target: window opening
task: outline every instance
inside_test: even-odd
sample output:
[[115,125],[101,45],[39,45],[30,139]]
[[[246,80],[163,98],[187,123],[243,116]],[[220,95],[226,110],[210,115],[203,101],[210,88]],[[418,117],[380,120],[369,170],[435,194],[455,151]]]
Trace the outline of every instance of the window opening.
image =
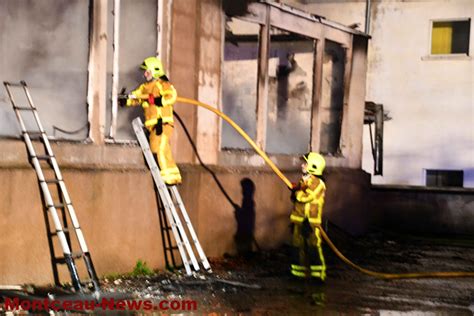
[[426,169],[426,186],[435,187],[463,187],[464,174],[463,170],[448,170]]
[[[225,29],[224,58],[223,69],[223,111],[233,120],[254,140],[256,136],[256,122],[257,88],[258,52],[258,37],[260,26],[258,25],[234,18],[227,18]],[[221,148],[251,149],[250,145],[228,124],[222,124],[222,135]]]
[[463,21],[434,21],[432,25],[431,44],[431,54],[435,55],[442,54],[464,54],[469,55],[470,20],[471,19]]
[[313,40],[297,34],[270,27],[270,55],[268,71],[269,79],[269,92],[267,117],[266,150],[271,153],[278,154],[301,154],[309,151],[311,131],[311,119],[313,88],[314,69],[314,54],[315,44]]

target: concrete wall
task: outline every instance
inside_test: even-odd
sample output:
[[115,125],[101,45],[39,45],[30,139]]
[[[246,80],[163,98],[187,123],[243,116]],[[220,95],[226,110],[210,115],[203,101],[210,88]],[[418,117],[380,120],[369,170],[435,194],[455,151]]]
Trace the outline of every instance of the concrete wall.
[[470,189],[440,189],[404,186],[398,186],[376,185],[371,190],[370,208],[373,213],[373,224],[383,228],[387,228],[391,230],[397,231],[417,233],[473,235],[474,229],[474,190]]
[[[111,35],[107,28],[107,21],[110,17],[106,0],[92,0],[92,33],[90,52],[88,99],[91,144],[58,142],[52,146],[61,167],[99,275],[131,271],[138,259],[145,260],[153,268],[162,268],[164,264],[154,188],[140,151],[135,145],[104,144],[107,104],[107,46]],[[220,180],[228,198],[219,188],[209,173],[196,164],[196,155],[178,121],[172,141],[175,156],[183,172],[184,182],[180,189],[186,206],[207,254],[214,257],[236,252],[234,237],[237,227],[235,211],[245,205],[255,210],[255,238],[261,248],[272,248],[289,241],[289,224],[288,217],[291,207],[288,190],[276,176],[265,167],[261,158],[249,153],[231,153],[220,151],[220,122],[214,115],[190,105],[177,104],[175,109],[183,120],[204,161],[214,165],[210,168]],[[3,234],[0,243],[0,253],[9,254],[0,258],[0,283],[52,283],[51,265],[40,193],[35,174],[28,162],[25,146],[22,141],[2,139],[0,145],[0,230]],[[222,27],[220,1],[214,0],[199,1],[173,0],[169,46],[170,52],[169,74],[180,96],[200,99],[211,104],[218,104],[221,96]],[[348,231],[357,234],[365,230],[369,222],[365,209],[365,198],[369,185],[367,174],[360,170],[362,114],[365,80],[365,42],[354,45],[354,57],[357,61],[351,74],[352,83],[349,102],[357,105],[349,108],[345,128],[345,157],[328,157],[328,195],[326,207],[327,218]],[[298,179],[300,161],[297,156],[278,155],[272,158],[294,182]],[[245,178],[255,186],[254,196],[244,198],[241,182]],[[165,1],[165,6],[168,10],[170,2]],[[337,192],[345,192],[343,199]]]
[[[471,18],[470,43],[470,56],[474,50],[474,30],[472,22],[474,15],[474,7],[471,0],[440,1],[442,0],[384,1],[377,0],[372,2],[368,69],[367,100],[382,103],[393,119],[385,123],[384,140],[384,177],[373,177],[373,183],[391,184],[424,185],[424,169],[449,169],[464,170],[464,187],[474,187],[474,148],[473,144],[474,106],[472,91],[474,76],[473,61],[471,56],[438,58],[429,56],[431,44],[430,34],[431,20],[444,19]],[[286,1],[312,12],[344,24],[361,23],[361,30],[365,26],[365,1],[314,0],[316,1]],[[364,131],[364,155],[363,168],[369,172],[374,169],[367,126]]]
[[[151,176],[146,168],[141,152],[138,147],[79,145],[59,143],[53,146],[99,275],[130,272],[138,259],[145,260],[150,267],[163,269],[164,265],[163,253],[155,195]],[[215,174],[233,205],[217,185],[210,172],[199,166],[181,165],[184,181],[180,189],[186,207],[205,251],[208,256],[215,257],[228,253],[235,254],[237,250],[234,238],[237,228],[236,213],[244,207],[248,211],[250,198],[255,216],[255,240],[262,249],[269,249],[290,241],[288,216],[291,209],[288,189],[269,169],[255,168],[232,168],[212,167],[211,171]],[[0,284],[31,283],[41,284],[53,282],[53,278],[40,193],[35,173],[28,163],[25,146],[21,141],[1,141],[0,168],[0,250],[3,255],[0,259]],[[369,185],[368,175],[356,170],[329,169],[327,176],[328,191],[324,216],[350,232],[359,233],[367,229],[366,196]],[[253,196],[247,196],[245,201],[241,181],[246,178],[253,182],[255,189]],[[285,171],[291,180],[297,181],[298,172]],[[68,281],[69,277],[63,268],[63,280]],[[347,198],[340,199],[341,190]],[[62,253],[57,246],[56,254]],[[244,222],[249,219],[239,218]]]

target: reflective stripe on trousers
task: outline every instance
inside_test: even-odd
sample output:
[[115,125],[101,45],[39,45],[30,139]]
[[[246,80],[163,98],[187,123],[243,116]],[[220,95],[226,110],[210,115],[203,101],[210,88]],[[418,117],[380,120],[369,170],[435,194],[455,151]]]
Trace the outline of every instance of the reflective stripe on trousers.
[[[298,277],[303,277],[310,276],[319,278],[325,281],[326,273],[326,267],[321,245],[321,237],[319,228],[312,227],[308,238],[304,239],[302,231],[303,225],[299,223],[294,223],[292,257],[291,273]],[[304,266],[308,263],[308,267]]]

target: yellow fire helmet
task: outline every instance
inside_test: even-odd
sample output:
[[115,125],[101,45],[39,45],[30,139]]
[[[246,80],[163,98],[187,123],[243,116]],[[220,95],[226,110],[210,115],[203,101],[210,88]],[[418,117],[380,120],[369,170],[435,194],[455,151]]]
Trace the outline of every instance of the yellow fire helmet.
[[313,152],[309,152],[303,156],[303,158],[307,163],[307,170],[310,174],[318,176],[322,176],[322,174],[325,168],[326,164],[325,160],[323,156],[317,153]]
[[152,77],[156,79],[161,77],[165,75],[165,74],[162,63],[160,59],[156,57],[147,57],[143,62],[140,68],[142,69],[151,71]]

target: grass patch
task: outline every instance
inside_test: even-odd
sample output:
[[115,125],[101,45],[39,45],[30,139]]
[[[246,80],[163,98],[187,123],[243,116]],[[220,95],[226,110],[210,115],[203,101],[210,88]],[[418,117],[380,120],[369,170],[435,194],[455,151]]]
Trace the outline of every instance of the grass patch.
[[152,275],[155,273],[148,267],[146,262],[139,259],[136,264],[133,270],[130,274],[130,275],[135,277],[138,276],[147,276]]

